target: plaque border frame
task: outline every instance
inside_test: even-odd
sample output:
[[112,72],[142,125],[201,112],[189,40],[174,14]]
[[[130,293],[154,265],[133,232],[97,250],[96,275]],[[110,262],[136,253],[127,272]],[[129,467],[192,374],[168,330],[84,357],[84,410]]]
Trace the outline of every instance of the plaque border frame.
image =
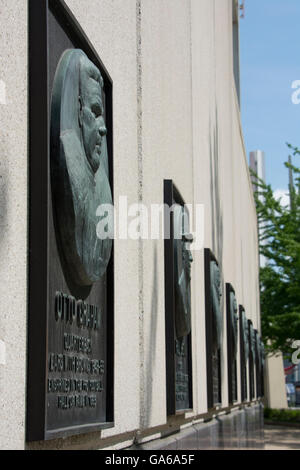
[[[237,379],[238,375],[237,370],[237,359],[238,353],[235,359],[236,377],[236,399],[234,399],[232,387],[232,377],[234,373],[234,369],[232,367],[232,350],[231,346],[232,338],[232,330],[230,316],[230,293],[232,292],[236,299],[236,294],[234,289],[231,283],[226,283],[225,292],[226,290],[226,315],[227,337],[227,363],[228,385],[228,401],[229,405],[233,405],[238,402],[238,398]],[[237,341],[239,341],[239,335],[237,335]]]
[[[239,305],[239,319],[240,329],[239,327],[240,333],[240,369],[241,391],[241,403],[249,402],[248,401],[248,385],[247,366],[247,362],[249,365],[249,357],[246,363],[244,357],[244,343],[242,315],[243,311],[245,313],[246,321],[248,322],[246,315],[245,309],[243,305]],[[244,389],[243,384],[244,378],[246,382],[245,385],[246,386],[245,395],[244,394]]]
[[[193,411],[193,378],[192,355],[192,332],[187,336],[188,340],[188,364],[190,372],[189,389],[189,398],[190,408],[182,410],[176,410],[176,398],[175,385],[176,381],[175,358],[175,288],[174,277],[175,273],[174,260],[174,216],[173,211],[170,214],[170,235],[169,239],[164,237],[164,262],[165,284],[165,328],[166,350],[166,386],[167,416],[181,415]],[[175,203],[186,205],[180,193],[174,184],[172,179],[164,179],[164,205],[170,207]],[[165,210],[164,219],[166,222],[168,215]]]
[[255,331],[253,327],[253,323],[251,319],[248,319],[248,331],[249,351],[249,400],[252,401],[255,399],[256,395],[256,391],[255,374],[256,370],[255,366],[255,362],[252,353],[251,340],[250,329],[250,325],[252,326],[255,336]]
[[[264,367],[261,363],[261,374],[258,373],[260,371],[258,370],[258,371],[257,374],[259,382],[259,390],[258,388],[259,393],[257,393],[257,398],[261,399],[262,401],[264,398],[264,377],[265,365]],[[259,352],[258,349],[258,341],[256,344],[257,350],[257,354],[259,354],[261,355],[260,360],[263,361],[263,357],[262,352],[259,344]],[[260,335],[257,329],[257,340],[259,340],[259,342],[263,342],[262,341],[261,333]],[[259,369],[258,366],[258,363],[257,365],[257,369]]]
[[260,353],[258,345],[259,335],[259,334],[257,329],[254,330],[255,338],[255,352],[256,358],[255,363],[255,367],[256,387],[256,397],[257,399],[261,398],[261,378],[259,372],[259,355]]
[[[99,66],[102,74],[106,91],[106,99],[109,104],[106,108],[106,121],[110,131],[107,136],[108,151],[112,157],[109,162],[111,190],[113,195],[113,82],[97,53],[73,14],[63,0],[28,0],[28,163],[29,184],[28,253],[28,316],[27,343],[27,384],[26,407],[26,442],[47,440],[98,431],[114,426],[114,253],[113,249],[107,272],[107,358],[107,379],[106,422],[88,423],[49,431],[46,427],[46,411],[47,343],[48,329],[47,325],[48,311],[47,297],[48,287],[48,261],[49,257],[48,238],[49,169],[50,147],[50,110],[48,82],[48,11],[52,12],[76,46],[84,50],[91,60]],[[48,158],[40,158],[44,154]]]
[[[213,350],[212,346],[213,342],[212,308],[210,273],[210,262],[215,261],[220,268],[219,263],[210,248],[204,248],[204,265],[205,299],[205,318],[206,340],[206,366],[207,388],[207,407],[208,411],[215,409],[218,407],[222,406],[222,382],[221,359],[222,349],[219,350],[219,368],[218,372],[219,386],[219,401],[214,403],[213,390],[213,373],[212,354]],[[222,289],[223,287],[223,276],[222,278]],[[224,311],[223,313],[223,322],[224,320]],[[221,302],[224,302],[223,298]]]

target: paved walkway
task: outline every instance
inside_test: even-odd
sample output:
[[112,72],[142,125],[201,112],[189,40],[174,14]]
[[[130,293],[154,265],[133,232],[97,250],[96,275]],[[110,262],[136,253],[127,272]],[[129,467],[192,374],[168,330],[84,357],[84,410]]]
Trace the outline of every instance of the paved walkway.
[[295,428],[286,426],[272,425],[265,425],[264,429],[265,443],[265,450],[300,450],[300,428]]

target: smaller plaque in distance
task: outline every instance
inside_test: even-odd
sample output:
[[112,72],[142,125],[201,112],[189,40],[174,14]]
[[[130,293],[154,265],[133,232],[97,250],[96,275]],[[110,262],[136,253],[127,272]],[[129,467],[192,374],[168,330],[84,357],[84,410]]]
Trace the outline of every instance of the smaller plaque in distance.
[[191,346],[191,264],[193,260],[189,247],[192,240],[189,230],[189,217],[185,207],[183,199],[171,180],[165,180],[164,185],[165,220],[165,301],[166,334],[167,406],[167,414],[172,415],[192,409],[192,369]]
[[205,308],[206,330],[206,345],[207,377],[207,389],[208,409],[211,409],[222,403],[221,363],[222,346],[223,332],[223,316],[222,299],[223,295],[222,288],[222,277],[218,262],[210,249],[206,248],[204,252],[205,290]]

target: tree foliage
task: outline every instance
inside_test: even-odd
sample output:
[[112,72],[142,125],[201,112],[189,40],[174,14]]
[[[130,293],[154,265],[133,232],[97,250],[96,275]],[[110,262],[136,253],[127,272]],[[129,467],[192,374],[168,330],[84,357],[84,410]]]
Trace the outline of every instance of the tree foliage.
[[[286,161],[285,166],[291,170],[293,175],[293,184],[289,184],[290,204],[286,206],[282,205],[281,200],[277,200],[270,185],[266,184],[253,173],[257,189],[255,196],[259,228],[260,252],[266,259],[267,263],[260,271],[261,310],[262,336],[268,352],[283,351],[287,353],[292,351],[291,347],[294,340],[300,340],[300,168]],[[289,148],[292,152],[295,161],[299,159],[300,150],[288,144]]]

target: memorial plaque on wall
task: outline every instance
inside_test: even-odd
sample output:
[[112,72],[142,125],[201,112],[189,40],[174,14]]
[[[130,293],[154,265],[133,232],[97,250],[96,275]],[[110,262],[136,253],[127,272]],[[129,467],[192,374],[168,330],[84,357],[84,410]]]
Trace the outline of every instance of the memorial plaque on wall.
[[264,360],[264,350],[263,343],[259,334],[257,330],[255,330],[255,355],[256,359],[255,363],[256,377],[256,397],[258,398],[262,398],[263,396],[263,386],[264,376],[263,372]]
[[265,349],[264,344],[261,338],[259,337],[260,360],[260,397],[263,398],[264,398],[264,376],[265,358]]
[[229,404],[233,404],[237,399],[237,363],[238,329],[238,308],[234,290],[231,284],[226,283],[226,302],[227,336],[227,350],[228,372],[228,394]]
[[260,390],[260,352],[259,335],[257,330],[255,328],[254,332],[255,354],[255,366],[256,386],[256,396],[258,399],[261,395]]
[[165,311],[166,333],[166,363],[167,415],[172,415],[192,409],[192,371],[191,338],[191,264],[193,260],[189,248],[192,238],[189,232],[189,216],[181,196],[171,180],[164,180],[165,222]]
[[204,249],[205,273],[205,306],[206,328],[207,381],[208,410],[220,404],[222,400],[221,391],[221,361],[223,334],[223,306],[222,277],[218,262],[210,249]]
[[255,397],[255,364],[256,360],[255,347],[255,330],[254,332],[253,324],[251,320],[248,320],[249,332],[249,384],[250,396],[250,400],[253,400]]
[[27,441],[42,440],[99,430],[113,425],[113,251],[112,228],[107,213],[102,213],[101,204],[113,204],[112,93],[112,82],[99,57],[64,2],[59,0],[29,0],[29,55],[30,203],[29,313],[28,348]]
[[247,386],[248,388],[247,379],[247,367],[249,355],[249,331],[248,320],[247,320],[244,308],[241,304],[239,307],[239,315],[240,337],[240,359],[241,381],[241,401],[247,401],[248,397],[248,393]]

